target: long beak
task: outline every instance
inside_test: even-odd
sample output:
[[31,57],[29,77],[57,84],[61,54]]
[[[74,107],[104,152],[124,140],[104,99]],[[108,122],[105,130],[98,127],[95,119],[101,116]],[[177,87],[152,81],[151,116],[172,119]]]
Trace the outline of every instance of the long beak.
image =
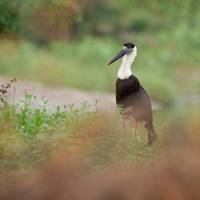
[[127,50],[126,49],[122,49],[109,63],[106,65],[110,65],[111,64],[123,56],[127,53]]

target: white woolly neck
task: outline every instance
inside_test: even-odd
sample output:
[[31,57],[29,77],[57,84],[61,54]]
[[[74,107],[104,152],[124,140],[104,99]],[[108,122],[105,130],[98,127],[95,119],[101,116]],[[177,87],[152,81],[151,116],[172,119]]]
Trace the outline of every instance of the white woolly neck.
[[137,50],[136,45],[133,49],[133,51],[129,54],[127,54],[123,57],[121,65],[118,72],[118,78],[122,80],[127,79],[132,75],[131,69],[131,65],[135,59],[135,58],[137,54]]

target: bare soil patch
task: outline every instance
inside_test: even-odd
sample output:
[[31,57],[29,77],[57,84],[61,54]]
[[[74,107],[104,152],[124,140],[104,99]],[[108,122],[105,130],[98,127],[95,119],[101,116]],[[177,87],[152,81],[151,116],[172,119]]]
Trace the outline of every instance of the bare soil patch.
[[[48,108],[51,110],[55,110],[58,105],[61,109],[65,107],[63,106],[69,104],[74,104],[74,108],[78,108],[82,107],[81,102],[87,101],[89,105],[93,105],[91,109],[95,108],[95,103],[97,99],[98,103],[98,108],[103,111],[110,112],[114,112],[116,108],[115,98],[115,94],[113,93],[93,92],[83,91],[75,89],[70,88],[50,87],[45,86],[38,83],[25,81],[23,80],[17,80],[17,82],[13,83],[12,82],[12,87],[9,91],[11,92],[8,96],[8,102],[12,104],[17,103],[19,103],[19,100],[24,100],[25,96],[25,90],[26,90],[28,94],[32,94],[36,96],[38,98],[34,100],[33,106],[43,105],[42,96],[45,96],[45,99],[48,99]],[[159,103],[153,102],[152,103],[153,109],[158,109],[162,106]],[[9,78],[2,78],[1,76],[0,80],[0,84],[4,84],[10,80]]]

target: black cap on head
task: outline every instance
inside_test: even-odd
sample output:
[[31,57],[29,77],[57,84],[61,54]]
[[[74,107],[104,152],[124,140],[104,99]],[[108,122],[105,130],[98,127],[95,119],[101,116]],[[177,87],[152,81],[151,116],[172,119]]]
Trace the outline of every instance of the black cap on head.
[[111,64],[126,54],[128,55],[132,53],[133,52],[133,48],[136,46],[132,43],[130,42],[128,42],[123,45],[123,46],[127,48],[122,48],[122,49],[110,62],[106,65],[110,65]]
[[129,42],[125,43],[123,46],[134,48],[135,46],[133,43]]

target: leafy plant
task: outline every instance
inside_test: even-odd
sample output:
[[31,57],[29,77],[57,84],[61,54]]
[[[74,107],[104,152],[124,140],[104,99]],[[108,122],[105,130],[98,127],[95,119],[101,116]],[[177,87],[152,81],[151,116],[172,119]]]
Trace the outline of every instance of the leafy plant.
[[95,118],[96,120],[98,110],[97,107],[97,101],[95,104],[95,111],[89,111],[90,105],[88,105],[86,101],[82,103],[82,108],[78,109],[74,108],[74,105],[66,105],[63,110],[58,106],[55,112],[50,111],[47,109],[48,101],[43,95],[42,100],[42,105],[40,105],[38,109],[33,107],[34,101],[37,97],[31,94],[28,94],[25,90],[25,99],[14,105],[10,105],[5,97],[3,102],[3,106],[0,111],[0,155],[1,159],[6,160],[6,165],[14,164],[15,162],[19,164],[24,164],[27,162],[32,162],[36,164],[44,159],[48,157],[58,149],[60,149],[60,143],[64,140],[69,141],[81,127],[93,122]]

